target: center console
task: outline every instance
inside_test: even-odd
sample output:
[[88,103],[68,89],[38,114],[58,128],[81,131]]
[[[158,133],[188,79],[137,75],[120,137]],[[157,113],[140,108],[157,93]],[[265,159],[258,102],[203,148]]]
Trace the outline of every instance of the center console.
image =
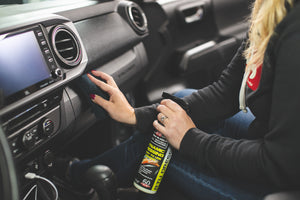
[[[46,39],[46,34],[43,30],[43,26],[41,24],[8,33],[2,35],[0,43],[0,78],[1,92],[4,98],[1,107],[3,108],[15,103],[32,94],[36,93],[52,84],[63,80],[63,73],[61,69],[56,63],[49,44]],[[8,137],[9,142],[11,146],[13,155],[17,157],[20,156],[40,143],[52,134],[56,132],[59,126],[59,104],[62,96],[62,92],[58,90],[19,108],[10,111],[2,115],[2,125]]]

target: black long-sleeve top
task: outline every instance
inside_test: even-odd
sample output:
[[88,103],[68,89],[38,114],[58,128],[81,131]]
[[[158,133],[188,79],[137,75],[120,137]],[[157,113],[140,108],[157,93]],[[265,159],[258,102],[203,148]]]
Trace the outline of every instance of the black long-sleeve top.
[[[300,186],[300,73],[300,5],[298,2],[294,7],[275,29],[275,33],[270,40],[265,54],[260,82],[257,90],[253,91],[247,87],[246,98],[246,103],[255,117],[248,130],[249,133],[255,136],[253,140],[242,139],[238,140],[207,133],[197,128],[190,129],[185,135],[180,146],[179,153],[188,158],[198,163],[200,169],[208,170],[217,175],[227,176],[245,180],[260,181],[266,181],[280,188],[295,188]],[[204,123],[213,120],[222,119],[231,116],[239,111],[238,97],[245,68],[246,62],[242,54],[245,48],[245,41],[239,49],[231,62],[223,72],[218,81],[209,86],[199,90],[183,99],[189,104],[191,111],[190,115],[195,124]],[[135,108],[137,119],[137,128],[142,131],[151,130],[153,121],[157,116],[156,105]]]

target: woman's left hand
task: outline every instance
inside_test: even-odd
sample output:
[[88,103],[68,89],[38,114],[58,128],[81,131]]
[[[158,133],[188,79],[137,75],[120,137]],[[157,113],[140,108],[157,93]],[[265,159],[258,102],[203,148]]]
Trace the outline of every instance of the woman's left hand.
[[[161,101],[161,103],[157,108],[157,109],[159,113],[157,117],[158,120],[154,120],[153,125],[156,129],[158,131],[164,135],[168,141],[175,149],[179,150],[181,142],[184,136],[189,129],[194,128],[196,127],[192,120],[187,114],[178,104],[173,101],[168,99],[165,99]],[[157,121],[160,120],[161,124]]]

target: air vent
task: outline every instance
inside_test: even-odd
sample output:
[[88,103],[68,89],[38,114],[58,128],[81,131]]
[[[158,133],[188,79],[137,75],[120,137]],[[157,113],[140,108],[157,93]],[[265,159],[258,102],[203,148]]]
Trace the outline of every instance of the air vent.
[[80,45],[76,36],[73,32],[66,27],[61,25],[55,27],[52,32],[52,45],[55,53],[57,57],[61,62],[64,66],[70,67],[74,67],[78,65],[81,61],[82,56],[81,51]]
[[147,28],[147,20],[145,15],[143,11],[137,4],[133,3],[130,3],[128,7],[128,13],[130,22],[132,26],[137,32],[142,34],[146,32]]

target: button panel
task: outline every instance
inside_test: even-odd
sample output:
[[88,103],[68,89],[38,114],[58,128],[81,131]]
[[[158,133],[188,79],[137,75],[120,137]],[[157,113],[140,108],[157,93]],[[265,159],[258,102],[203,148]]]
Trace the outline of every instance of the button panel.
[[[37,38],[40,45],[40,47],[44,56],[45,60],[47,63],[49,68],[52,73],[52,75],[55,71],[55,70],[59,69],[59,68],[54,60],[54,58],[52,52],[50,50],[50,46],[49,46],[41,28],[39,26],[34,29],[35,30],[35,34]],[[51,78],[59,80],[61,79],[61,77],[55,76]],[[49,84],[53,83],[53,81],[51,82],[49,82]]]
[[18,142],[18,138],[16,138],[11,141],[10,142],[11,152],[12,150],[13,155],[17,155],[22,152],[20,151],[22,150],[20,144]]
[[52,134],[54,129],[54,124],[52,120],[48,119],[46,119],[43,123],[42,125],[43,129],[43,135],[48,136]]
[[[23,119],[27,119],[31,116],[41,113],[46,113],[37,118],[32,118],[33,123],[29,123],[28,125],[24,124],[23,127],[25,128],[18,128],[15,132],[11,132],[8,137],[8,141],[10,146],[11,151],[14,157],[19,157],[25,153],[31,152],[36,147],[49,139],[58,129],[60,121],[60,107],[58,106],[60,102],[62,97],[61,93],[54,93],[42,99],[39,103],[37,102],[33,107],[23,108],[29,112],[22,115],[18,114],[17,116],[20,118],[13,119],[11,123],[15,124]],[[6,131],[9,130],[6,125]]]

